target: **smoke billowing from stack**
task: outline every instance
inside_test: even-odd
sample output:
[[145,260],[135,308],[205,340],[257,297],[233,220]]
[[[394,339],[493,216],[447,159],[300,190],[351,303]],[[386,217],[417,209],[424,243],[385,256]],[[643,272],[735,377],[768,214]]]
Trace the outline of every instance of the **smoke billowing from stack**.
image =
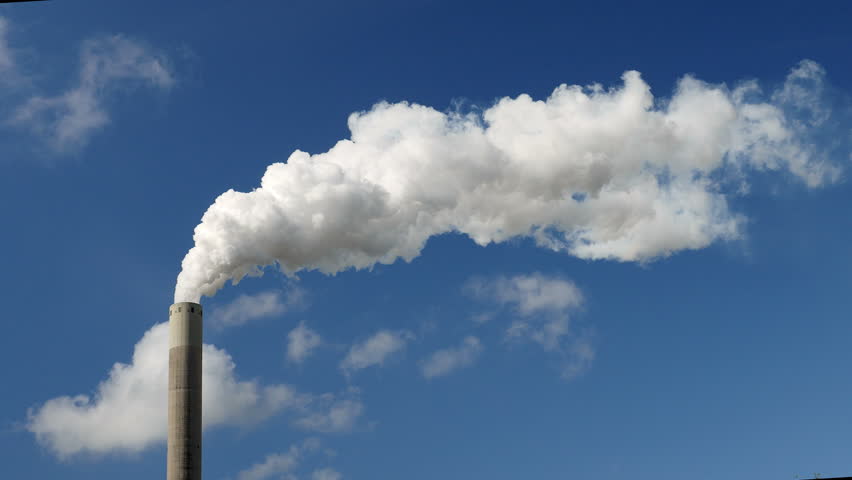
[[168,422],[167,473],[167,480],[200,480],[202,464],[202,333],[203,322],[201,304],[186,302],[181,302],[170,306],[169,335]]
[[626,72],[618,89],[561,85],[545,101],[536,101],[527,95],[502,99],[480,113],[441,112],[423,105],[382,103],[349,117],[350,139],[341,140],[327,152],[313,155],[296,150],[285,163],[270,164],[258,188],[248,194],[227,190],[211,205],[194,231],[195,246],[186,254],[176,286],[175,301],[200,301],[201,296],[212,296],[229,280],[235,283],[247,275],[259,275],[263,266],[276,265],[287,274],[314,269],[329,274],[417,257],[430,237],[451,231],[465,234],[481,246],[527,235],[539,245],[586,259],[645,261],[686,249],[700,249],[717,240],[739,238],[744,217],[728,209],[727,195],[747,192],[748,175],[758,170],[785,170],[812,188],[837,179],[840,169],[822,160],[808,137],[811,129],[827,121],[830,111],[820,99],[824,70],[815,62],[803,61],[792,70],[783,85],[766,95],[753,80],[732,88],[683,77],[671,98],[655,99],[637,71]]

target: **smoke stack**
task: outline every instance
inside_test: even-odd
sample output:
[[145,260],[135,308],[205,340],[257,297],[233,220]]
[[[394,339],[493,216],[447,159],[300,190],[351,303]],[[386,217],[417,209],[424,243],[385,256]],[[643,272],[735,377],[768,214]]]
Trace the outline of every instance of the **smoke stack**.
[[200,480],[202,464],[202,330],[202,308],[200,304],[189,302],[182,302],[171,305],[169,312],[170,347],[169,352],[167,480]]

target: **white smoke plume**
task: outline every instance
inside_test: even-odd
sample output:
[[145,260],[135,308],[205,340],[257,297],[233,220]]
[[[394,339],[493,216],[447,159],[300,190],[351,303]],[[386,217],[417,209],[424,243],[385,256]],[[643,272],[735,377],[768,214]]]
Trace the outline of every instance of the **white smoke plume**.
[[544,101],[525,95],[501,99],[480,114],[445,112],[412,103],[382,103],[348,118],[352,138],[341,140],[327,152],[313,155],[296,150],[286,162],[269,165],[258,189],[245,193],[229,190],[218,197],[194,231],[195,246],[185,256],[176,286],[175,301],[199,301],[201,296],[211,297],[229,280],[235,283],[247,275],[260,275],[264,266],[276,265],[287,274],[311,269],[331,274],[351,268],[362,269],[417,257],[431,236],[458,231],[481,245],[530,235],[541,246],[590,260],[647,261],[683,250],[704,248],[716,240],[739,238],[744,218],[729,209],[721,177],[746,183],[745,175],[754,170],[787,170],[811,187],[837,180],[841,171],[821,158],[807,139],[808,125],[822,118],[794,119],[786,112],[827,112],[817,98],[799,90],[822,86],[824,70],[815,62],[803,61],[792,70],[785,85],[765,96],[754,80],[733,88],[705,83],[691,76],[682,77],[670,99],[656,99],[637,71],[624,72],[620,87],[561,85]]

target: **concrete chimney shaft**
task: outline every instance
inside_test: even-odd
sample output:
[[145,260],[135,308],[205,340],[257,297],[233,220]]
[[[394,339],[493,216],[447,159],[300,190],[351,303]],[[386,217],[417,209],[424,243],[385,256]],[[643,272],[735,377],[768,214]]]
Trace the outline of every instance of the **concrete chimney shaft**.
[[168,420],[167,480],[200,480],[202,463],[202,307],[198,303],[182,302],[171,306],[169,312],[170,347],[169,352]]

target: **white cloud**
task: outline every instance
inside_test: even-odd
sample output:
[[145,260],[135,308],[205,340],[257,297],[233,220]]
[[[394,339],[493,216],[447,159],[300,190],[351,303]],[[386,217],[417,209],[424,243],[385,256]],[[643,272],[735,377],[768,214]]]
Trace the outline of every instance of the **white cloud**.
[[457,369],[472,365],[482,352],[483,348],[479,339],[473,336],[469,336],[465,338],[460,346],[441,350],[435,352],[421,364],[421,370],[424,377],[429,378],[446,375]]
[[583,299],[582,294],[573,282],[562,278],[546,276],[539,273],[509,277],[499,276],[493,279],[474,277],[465,284],[465,291],[474,297],[492,299],[503,305],[509,304],[515,306],[521,315],[526,316],[547,311],[556,312],[581,306]]
[[341,480],[343,476],[339,472],[331,468],[323,468],[313,471],[311,478],[313,480]]
[[292,447],[288,452],[268,455],[263,462],[256,464],[249,468],[239,473],[238,480],[263,480],[278,475],[282,475],[294,469],[298,463],[298,456],[299,452],[294,449],[297,447]]
[[480,312],[471,316],[471,320],[477,324],[483,324],[488,322],[495,318],[495,312]]
[[3,90],[1,96],[5,99],[15,98],[32,87],[32,79],[21,67],[19,60],[22,50],[13,45],[9,38],[18,30],[7,18],[0,16],[0,86]]
[[[10,121],[14,125],[27,128],[36,134],[44,137],[55,152],[62,153],[73,151],[85,145],[92,135],[109,123],[110,118],[104,104],[107,97],[117,90],[138,85],[145,85],[161,89],[169,89],[174,83],[174,78],[163,55],[152,51],[138,42],[119,35],[84,41],[80,55],[80,65],[76,84],[64,93],[54,96],[35,96],[16,109]],[[0,51],[0,62],[2,62],[2,51]]]
[[313,412],[302,416],[293,423],[298,427],[307,430],[323,433],[344,433],[352,430],[363,413],[365,408],[359,397],[360,392],[356,389],[352,388],[341,395],[324,394],[317,397],[313,404]]
[[300,363],[306,359],[312,352],[317,347],[322,343],[320,335],[306,326],[304,322],[300,322],[298,326],[291,331],[288,335],[287,352],[287,360],[294,363]]
[[462,291],[473,297],[511,310],[514,314],[505,336],[510,340],[528,340],[538,344],[546,351],[563,356],[563,377],[567,379],[575,378],[587,370],[594,358],[594,348],[588,336],[582,337],[571,331],[571,313],[582,307],[584,300],[581,290],[569,279],[534,272],[530,274],[510,276],[497,276],[493,278],[475,277],[465,283]]
[[590,367],[596,355],[595,349],[588,336],[579,336],[569,344],[565,350],[565,359],[562,368],[562,377],[567,380],[573,379],[585,373]]
[[476,277],[469,280],[464,287],[465,292],[476,298],[495,302],[499,305],[511,307],[518,314],[507,331],[507,336],[514,339],[528,338],[540,344],[545,350],[553,351],[558,349],[562,338],[569,333],[569,312],[581,306],[583,302],[583,295],[571,280],[536,273],[509,277],[499,276],[491,279]]
[[210,317],[210,323],[215,327],[221,328],[235,326],[241,326],[250,321],[282,314],[291,309],[300,307],[303,303],[305,295],[304,291],[296,286],[291,286],[285,295],[278,291],[270,291],[262,292],[252,295],[241,294],[228,304],[213,307]]
[[16,68],[14,57],[12,50],[8,43],[9,22],[4,18],[0,16],[0,79],[5,79],[11,74],[15,72]]
[[[739,195],[756,169],[790,172],[812,187],[835,180],[840,169],[825,162],[808,141],[811,130],[794,128],[785,94],[763,96],[754,81],[734,88],[706,83],[686,75],[669,98],[656,98],[638,72],[627,71],[618,87],[559,85],[547,99],[536,100],[525,94],[501,99],[478,115],[445,112],[414,103],[379,103],[368,111],[351,114],[348,122],[351,135],[323,153],[292,152],[286,163],[270,164],[256,189],[246,193],[227,190],[209,207],[195,231],[195,245],[184,258],[175,293],[175,301],[193,301],[214,295],[228,280],[237,280],[265,265],[276,265],[289,274],[311,269],[331,274],[352,268],[361,269],[416,258],[431,236],[457,231],[481,245],[527,236],[541,246],[581,258],[646,262],[684,250],[704,248],[716,241],[741,238],[746,219],[729,208],[728,195]],[[788,82],[799,82],[803,66],[791,72]]]
[[[64,396],[51,399],[29,410],[26,428],[35,435],[39,443],[61,458],[82,454],[134,453],[164,442],[166,438],[167,415],[168,328],[165,322],[151,328],[135,346],[131,364],[115,363],[106,380],[99,384],[93,395]],[[236,378],[234,361],[226,352],[211,345],[204,345],[203,380],[204,407],[203,425],[205,429],[222,425],[251,426],[285,409],[291,410],[295,416],[294,421],[302,428],[320,431],[342,431],[351,427],[364,408],[355,394],[349,392],[339,397],[331,394],[316,396],[299,392],[291,386],[280,384],[264,385],[257,381],[241,381]]]
[[306,454],[316,451],[319,447],[319,442],[315,439],[309,439],[300,444],[291,446],[286,452],[272,454],[268,455],[263,461],[254,465],[238,474],[238,480],[263,480],[274,477],[277,478],[289,478],[288,475],[292,475]]
[[365,368],[376,365],[382,365],[387,357],[396,352],[404,349],[408,341],[414,337],[410,332],[404,331],[381,330],[364,341],[352,346],[340,366],[347,374]]
[[784,106],[798,109],[800,113],[807,114],[793,119],[795,121],[804,121],[809,124],[818,126],[825,122],[830,116],[830,105],[821,100],[825,89],[824,80],[826,73],[822,66],[812,60],[801,60],[791,71],[782,87],[771,94],[773,101]]

